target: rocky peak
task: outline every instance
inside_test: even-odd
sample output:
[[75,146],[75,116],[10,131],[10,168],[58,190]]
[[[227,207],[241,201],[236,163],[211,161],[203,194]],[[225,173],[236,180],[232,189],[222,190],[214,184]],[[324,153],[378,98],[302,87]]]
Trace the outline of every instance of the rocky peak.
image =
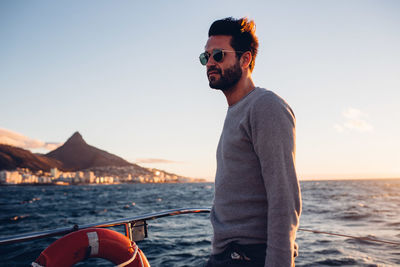
[[86,144],[86,143],[83,138],[81,134],[77,131],[66,141],[65,145],[66,144]]

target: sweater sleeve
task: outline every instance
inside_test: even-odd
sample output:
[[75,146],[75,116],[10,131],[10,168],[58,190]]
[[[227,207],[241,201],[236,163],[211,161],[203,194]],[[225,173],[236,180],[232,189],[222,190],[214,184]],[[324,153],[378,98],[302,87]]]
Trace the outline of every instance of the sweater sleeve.
[[251,129],[254,148],[260,162],[262,175],[265,187],[267,198],[268,217],[266,218],[267,222],[267,246],[265,267],[277,266],[282,267],[294,265],[294,256],[296,232],[299,224],[299,219],[301,211],[301,194],[295,168],[295,118],[292,111],[288,105],[276,95],[266,94],[258,99],[251,113]]

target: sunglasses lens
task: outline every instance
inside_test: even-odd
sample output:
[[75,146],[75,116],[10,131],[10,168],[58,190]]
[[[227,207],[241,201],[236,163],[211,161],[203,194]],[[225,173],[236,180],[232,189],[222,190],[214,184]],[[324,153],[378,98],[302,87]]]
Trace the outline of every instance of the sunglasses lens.
[[200,61],[202,65],[206,65],[208,61],[209,57],[208,54],[204,52],[205,53],[201,53],[199,57]]
[[[214,49],[212,53],[213,60],[217,62],[221,62],[223,59],[224,55],[223,51],[219,49]],[[202,65],[206,65],[208,61],[210,56],[207,52],[204,52],[200,54],[199,58]]]
[[218,49],[217,49],[213,51],[213,59],[217,62],[221,62],[223,59],[223,51]]

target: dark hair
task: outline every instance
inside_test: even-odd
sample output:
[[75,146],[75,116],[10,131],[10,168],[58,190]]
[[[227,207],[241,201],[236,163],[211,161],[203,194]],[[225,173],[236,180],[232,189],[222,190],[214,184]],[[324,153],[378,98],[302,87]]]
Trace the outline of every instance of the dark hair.
[[[252,55],[252,60],[250,63],[250,71],[253,70],[258,49],[258,39],[255,33],[255,24],[253,20],[248,20],[247,18],[235,19],[231,17],[215,21],[210,27],[208,34],[208,36],[225,35],[232,36],[231,43],[230,45],[234,48],[235,51],[241,51],[243,52],[250,51]],[[240,58],[241,53],[236,53],[237,57]]]

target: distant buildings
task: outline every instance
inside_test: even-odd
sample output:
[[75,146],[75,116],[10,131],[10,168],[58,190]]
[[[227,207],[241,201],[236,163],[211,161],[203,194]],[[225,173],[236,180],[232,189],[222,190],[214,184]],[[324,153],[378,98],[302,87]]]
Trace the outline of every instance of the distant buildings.
[[88,170],[72,172],[64,172],[54,168],[47,172],[39,171],[33,174],[29,169],[23,168],[11,171],[0,171],[0,184],[57,184],[61,185],[82,184],[108,184],[131,183],[170,183],[193,182],[199,182],[199,180],[179,176],[155,169],[150,169],[146,172],[140,171],[131,167],[105,167],[93,168],[93,170]]
[[17,184],[22,183],[23,179],[22,180],[22,175],[17,171],[1,171],[0,174],[0,182],[2,183],[13,184]]

